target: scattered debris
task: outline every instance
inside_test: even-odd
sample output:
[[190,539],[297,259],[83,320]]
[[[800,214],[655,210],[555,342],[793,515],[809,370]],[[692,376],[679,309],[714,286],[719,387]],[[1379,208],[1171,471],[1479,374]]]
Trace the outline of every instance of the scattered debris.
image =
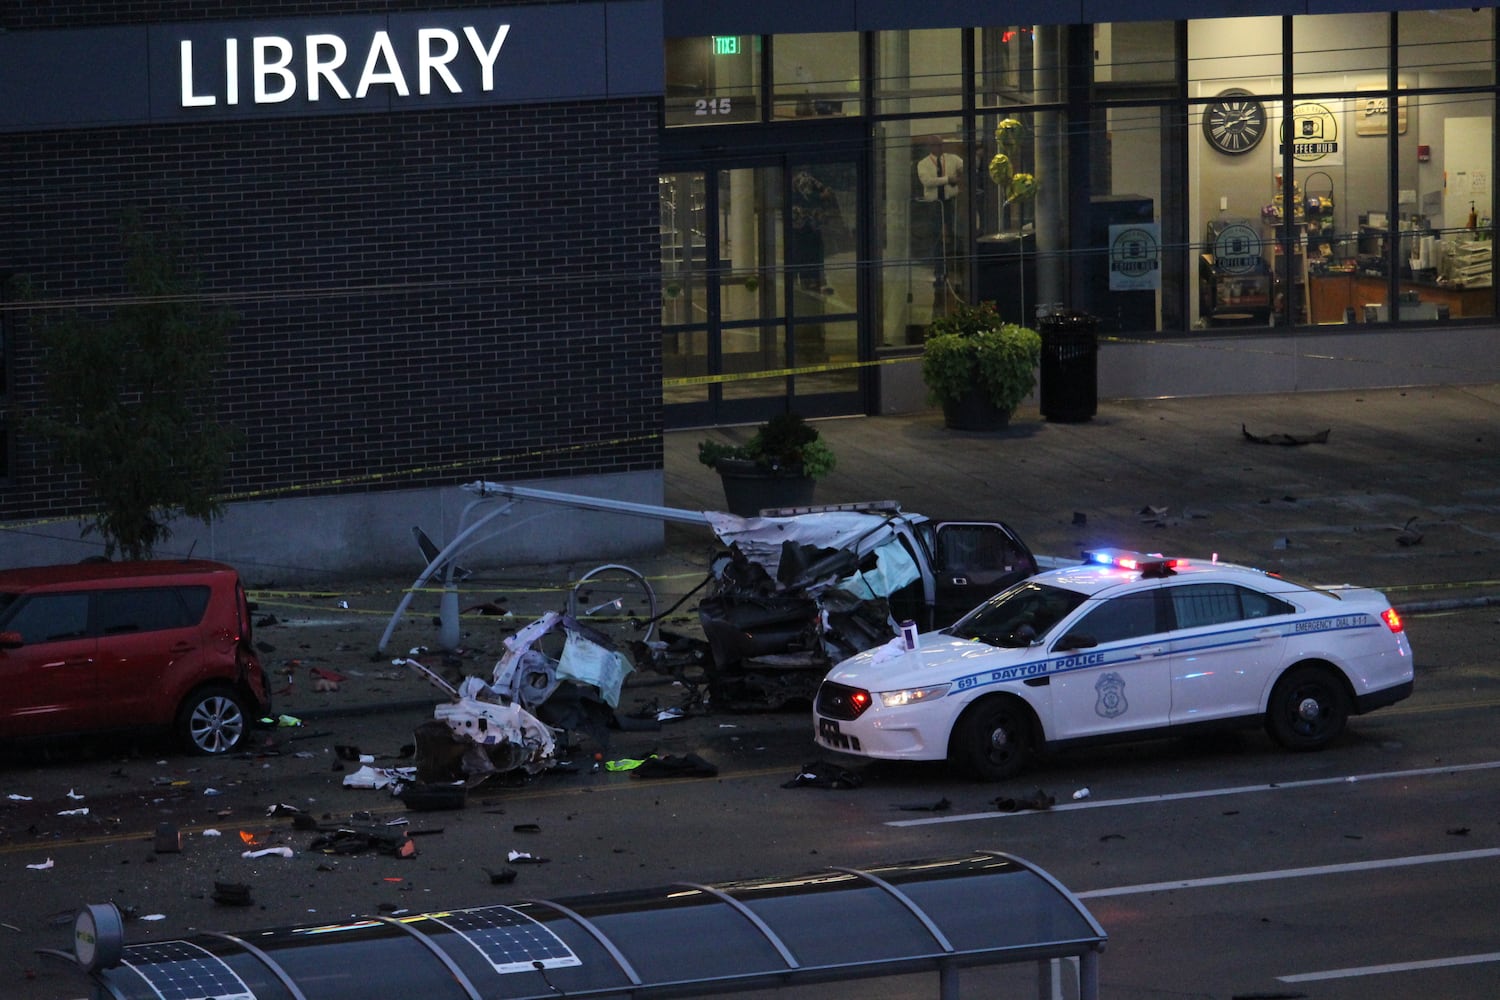
[[25,867],[32,870],[46,870],[54,867],[54,862],[50,857],[43,862],[39,863],[29,864]]
[[489,877],[491,884],[497,885],[514,883],[519,873],[514,869],[508,867],[497,871],[489,869],[483,869]]
[[948,811],[951,807],[951,802],[945,796],[934,803],[927,804],[905,805],[898,805],[896,808],[903,811],[918,811],[939,812]]
[[242,852],[242,858],[248,859],[252,859],[270,856],[279,856],[285,858],[291,858],[295,855],[292,849],[284,846],[280,846]]
[[631,773],[632,778],[715,777],[718,773],[718,768],[695,753],[688,753],[680,756],[672,755],[658,756],[652,755],[641,762]]
[[841,766],[823,761],[805,763],[794,779],[782,784],[782,788],[813,787],[835,789],[855,789],[863,786],[863,779],[859,774]]
[[1423,533],[1415,527],[1417,516],[1411,516],[1400,530],[1395,540],[1399,546],[1406,547],[1421,544]]
[[1311,444],[1326,444],[1331,431],[1327,429],[1312,434],[1300,435],[1277,433],[1262,436],[1251,434],[1243,423],[1242,434],[1245,440],[1259,444],[1287,446],[1297,446]]
[[182,847],[180,832],[176,826],[164,821],[157,826],[154,839],[154,849],[156,853],[179,853]]
[[1072,793],[1072,797],[1075,801],[1087,799],[1090,797],[1090,789],[1087,787],[1083,787],[1076,790]]
[[992,801],[1000,812],[1043,811],[1050,809],[1055,803],[1055,797],[1046,793],[1042,789],[1038,789],[1029,796],[1019,798],[999,797]]
[[229,883],[215,881],[214,890],[210,897],[216,904],[228,906],[248,906],[253,904],[250,886],[242,883]]
[[542,864],[549,863],[550,859],[543,857],[535,856],[528,852],[523,851],[511,850],[508,854],[508,861],[513,864]]

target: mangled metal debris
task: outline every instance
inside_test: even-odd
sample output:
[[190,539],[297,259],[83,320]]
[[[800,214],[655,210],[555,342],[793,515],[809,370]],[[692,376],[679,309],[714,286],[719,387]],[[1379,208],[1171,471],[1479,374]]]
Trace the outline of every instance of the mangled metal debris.
[[[517,771],[533,776],[556,764],[557,732],[583,732],[602,745],[626,676],[634,669],[630,660],[607,637],[566,615],[550,612],[503,640],[507,650],[495,666],[490,680],[469,676],[456,687],[412,657],[395,661],[418,671],[450,698],[434,708],[434,721],[417,729],[415,780],[427,786]],[[561,635],[561,652],[554,657],[542,649],[542,640]]]
[[[398,607],[380,643],[383,650],[412,596],[437,575],[446,579],[440,610],[440,634],[457,642],[457,560],[492,535],[482,529],[522,500],[707,525],[726,548],[709,566],[707,593],[696,607],[702,637],[659,631],[654,597],[641,574],[615,565],[598,568],[632,574],[649,597],[650,615],[633,619],[640,634],[617,645],[601,634],[579,643],[570,659],[578,665],[579,691],[599,690],[612,709],[618,700],[617,681],[631,668],[669,674],[688,687],[689,699],[732,710],[766,710],[810,700],[827,669],[838,660],[890,640],[907,620],[923,631],[949,624],[985,598],[1038,571],[1036,559],[1016,534],[1002,522],[938,522],[888,501],[768,511],[750,518],[713,511],[691,511],[477,481],[462,488],[477,498],[465,508],[455,539],[442,549],[427,545],[428,565]],[[591,718],[560,721],[541,711],[559,714],[557,692],[535,686],[538,678],[551,684],[547,670],[533,671],[522,654],[514,654],[509,650],[486,696],[497,704],[517,704],[558,728],[586,730]],[[482,716],[470,707],[454,710],[466,726],[479,727]],[[586,624],[562,615],[569,638],[587,634]],[[527,628],[558,628],[558,621],[545,618]],[[516,719],[485,720],[483,724],[516,727]],[[479,515],[480,503],[500,503],[499,509]],[[570,706],[586,714],[591,707],[586,699]],[[582,580],[569,604],[575,613]]]

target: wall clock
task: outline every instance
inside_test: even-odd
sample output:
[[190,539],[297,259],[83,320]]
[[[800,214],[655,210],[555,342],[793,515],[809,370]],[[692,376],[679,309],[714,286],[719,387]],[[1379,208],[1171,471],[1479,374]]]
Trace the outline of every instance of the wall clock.
[[1255,148],[1267,132],[1268,119],[1264,105],[1242,89],[1235,88],[1221,92],[1205,107],[1202,122],[1205,137],[1211,146],[1223,153],[1233,155],[1244,154]]

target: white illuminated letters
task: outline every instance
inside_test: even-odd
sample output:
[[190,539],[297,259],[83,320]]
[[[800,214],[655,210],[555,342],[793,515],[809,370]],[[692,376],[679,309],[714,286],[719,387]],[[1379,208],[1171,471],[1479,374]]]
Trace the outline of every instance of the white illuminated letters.
[[[299,43],[281,35],[260,35],[251,39],[249,71],[253,104],[268,105],[289,102],[302,93],[308,102],[317,102],[329,95],[341,101],[362,100],[374,93],[410,97],[409,77],[414,75],[419,95],[464,92],[455,69],[478,69],[480,91],[493,92],[497,62],[510,25],[499,25],[488,41],[475,26],[462,27],[463,44],[457,31],[444,28],[423,28],[416,31],[415,46],[401,49],[409,54],[405,66],[388,31],[376,30],[363,45],[363,60],[350,61],[350,42],[338,34],[324,32],[303,36]],[[222,89],[213,86],[214,73],[205,71],[202,61],[196,63],[193,40],[179,41],[181,107],[198,108],[240,104],[240,74],[238,38],[225,38]],[[353,66],[361,66],[357,79],[353,79]]]
[[[259,104],[280,103],[290,99],[296,93],[297,79],[289,69],[293,55],[291,43],[283,37],[255,37],[252,43],[253,57],[254,103]],[[280,88],[273,90],[268,87],[268,79],[273,77],[280,81]]]
[[[320,87],[321,82],[327,82],[333,91],[340,99],[349,100],[351,96],[347,88],[337,74],[337,69],[344,64],[347,57],[347,47],[342,37],[332,34],[315,34],[306,37],[307,81],[308,101],[317,101],[321,98]],[[322,55],[326,50],[327,58]]]

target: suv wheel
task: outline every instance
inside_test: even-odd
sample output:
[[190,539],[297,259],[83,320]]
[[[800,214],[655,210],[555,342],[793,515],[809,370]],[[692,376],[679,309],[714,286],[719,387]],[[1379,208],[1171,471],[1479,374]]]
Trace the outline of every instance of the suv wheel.
[[193,753],[204,755],[219,755],[231,752],[241,745],[249,729],[249,717],[242,700],[232,689],[224,686],[209,686],[195,691],[182,705],[177,718],[177,731],[184,746]]

